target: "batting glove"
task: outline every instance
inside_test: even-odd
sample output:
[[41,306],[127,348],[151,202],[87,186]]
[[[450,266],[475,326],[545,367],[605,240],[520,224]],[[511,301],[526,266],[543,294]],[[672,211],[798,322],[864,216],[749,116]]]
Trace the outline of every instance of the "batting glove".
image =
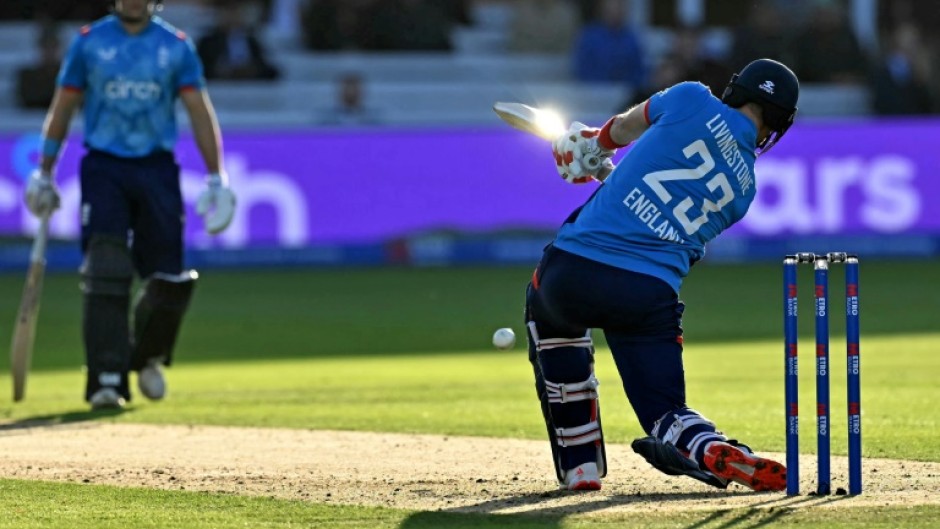
[[207,188],[199,196],[196,207],[197,213],[203,217],[206,231],[211,234],[217,234],[226,229],[234,216],[236,200],[235,194],[228,186],[221,173],[213,173],[207,176]]
[[47,217],[60,206],[60,198],[58,190],[53,180],[51,173],[36,169],[30,175],[27,182],[25,193],[25,200],[27,208],[37,217]]
[[593,180],[604,166],[610,164],[609,159],[616,151],[615,150],[605,149],[598,144],[597,138],[600,132],[599,128],[589,127],[579,122],[573,122],[567,132],[553,140],[553,153],[556,163],[556,168],[560,176],[568,182],[575,184],[585,183]]

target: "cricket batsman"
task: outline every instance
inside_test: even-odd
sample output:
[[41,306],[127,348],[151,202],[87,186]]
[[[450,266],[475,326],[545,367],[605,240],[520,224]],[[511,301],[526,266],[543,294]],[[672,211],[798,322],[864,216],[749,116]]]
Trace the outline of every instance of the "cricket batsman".
[[[59,72],[56,91],[44,123],[41,161],[26,185],[27,208],[37,216],[49,216],[60,204],[54,177],[55,163],[76,109],[82,107],[84,122],[84,145],[87,150],[80,164],[82,264],[80,268],[83,318],[82,327],[87,373],[85,397],[93,409],[123,407],[131,398],[128,381],[129,371],[137,371],[139,391],[148,399],[161,400],[167,393],[162,367],[171,365],[174,344],[197,277],[196,271],[183,269],[183,233],[184,209],[180,185],[180,169],[172,153],[177,139],[175,106],[182,99],[208,173],[207,186],[196,205],[209,233],[219,233],[231,223],[236,201],[223,170],[220,134],[216,116],[206,91],[203,69],[190,37],[153,14],[163,7],[161,0],[115,0],[112,14],[82,28],[73,40]],[[132,304],[130,294],[135,273],[142,282]]]
[[[683,367],[680,288],[692,265],[704,257],[705,245],[744,216],[755,195],[754,161],[783,137],[795,118],[800,84],[794,73],[780,62],[760,58],[733,75],[720,100],[700,83],[682,82],[653,95],[648,100],[612,118],[598,130],[576,122],[552,143],[559,174],[569,182],[602,181],[594,194],[565,221],[543,255],[526,290],[526,320],[530,358],[559,483],[568,490],[597,490],[606,471],[605,448],[593,358],[592,328],[603,329],[628,398],[647,437],[635,440],[631,447],[657,469],[669,475],[685,475],[723,489],[732,481],[756,491],[785,489],[786,467],[756,454],[748,447],[723,435],[712,421],[687,405]],[[604,168],[604,160],[634,141],[632,149],[612,171]],[[730,371],[746,371],[748,366],[727,366]]]

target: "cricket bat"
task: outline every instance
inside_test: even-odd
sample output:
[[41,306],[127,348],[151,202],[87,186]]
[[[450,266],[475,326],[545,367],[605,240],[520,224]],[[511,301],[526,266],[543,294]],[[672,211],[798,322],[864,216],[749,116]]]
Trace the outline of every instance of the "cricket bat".
[[[561,116],[553,111],[529,106],[518,102],[496,102],[493,107],[494,112],[505,122],[515,128],[529,133],[546,140],[551,141],[567,131],[567,129]],[[598,171],[596,179],[603,181],[614,168],[613,161],[604,158],[603,162],[594,165]]]
[[492,107],[496,114],[505,122],[515,128],[529,133],[550,141],[563,134],[566,130],[563,120],[558,114],[552,111],[533,107],[518,102],[498,102]]
[[27,374],[30,366],[45,269],[45,255],[49,225],[49,217],[45,216],[40,219],[40,225],[32,244],[29,267],[17,318],[15,322],[11,348],[11,369],[13,381],[13,402],[19,402],[24,398]]

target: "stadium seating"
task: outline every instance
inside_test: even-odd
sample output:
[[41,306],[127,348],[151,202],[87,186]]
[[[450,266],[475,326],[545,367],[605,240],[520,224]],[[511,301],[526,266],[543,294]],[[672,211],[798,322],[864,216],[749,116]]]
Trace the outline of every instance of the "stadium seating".
[[[367,104],[377,111],[381,124],[411,126],[498,125],[490,109],[494,101],[511,100],[562,108],[569,117],[591,123],[601,122],[629,99],[629,88],[615,84],[581,84],[570,79],[570,59],[567,55],[513,54],[501,53],[501,13],[493,12],[489,24],[456,32],[457,51],[450,53],[393,53],[377,54],[355,53],[309,53],[290,41],[270,39],[272,59],[285,75],[278,82],[212,82],[209,89],[224,127],[316,127],[322,114],[336,102],[338,78],[353,71],[364,77]],[[0,97],[0,131],[37,130],[42,121],[42,112],[15,109],[14,76],[17,67],[34,59],[35,26],[27,22],[0,24],[0,92],[11,97]],[[800,98],[801,117],[865,115],[869,109],[867,88],[859,86],[805,86]],[[668,36],[652,31],[649,39],[651,48],[664,49]],[[206,18],[195,11],[191,19],[199,21],[196,27],[204,26]],[[719,31],[711,38],[720,43],[724,38]],[[69,34],[75,29],[66,27],[62,31]]]

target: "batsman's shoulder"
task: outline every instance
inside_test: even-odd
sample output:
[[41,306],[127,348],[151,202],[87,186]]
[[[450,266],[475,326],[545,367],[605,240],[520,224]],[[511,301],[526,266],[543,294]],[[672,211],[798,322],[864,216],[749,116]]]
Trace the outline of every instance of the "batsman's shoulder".
[[108,15],[88,24],[81,26],[78,31],[79,38],[84,38],[94,34],[100,33],[105,28],[118,24],[117,18],[112,15]]
[[707,105],[713,97],[709,89],[701,83],[693,81],[686,81],[671,86],[651,97],[648,111],[649,121],[657,121],[663,116],[669,115],[669,121],[680,121],[688,117],[693,113]]
[[675,97],[687,97],[689,98],[700,97],[711,94],[709,88],[700,82],[696,81],[685,81],[676,84],[663,91],[664,93],[669,92]]
[[162,32],[176,40],[185,42],[191,38],[184,31],[176,27],[162,18],[155,15],[152,19],[152,23],[156,25]]

